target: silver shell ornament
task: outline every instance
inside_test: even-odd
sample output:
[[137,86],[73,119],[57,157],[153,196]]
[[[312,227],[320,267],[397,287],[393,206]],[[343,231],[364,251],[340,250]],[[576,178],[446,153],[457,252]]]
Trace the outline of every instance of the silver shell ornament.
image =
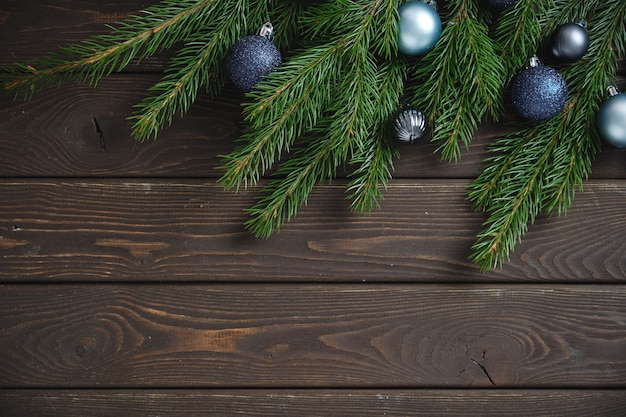
[[417,109],[410,107],[406,107],[397,114],[392,123],[392,131],[396,140],[401,143],[407,143],[411,144],[420,139],[425,135],[427,128],[426,118],[423,112]]

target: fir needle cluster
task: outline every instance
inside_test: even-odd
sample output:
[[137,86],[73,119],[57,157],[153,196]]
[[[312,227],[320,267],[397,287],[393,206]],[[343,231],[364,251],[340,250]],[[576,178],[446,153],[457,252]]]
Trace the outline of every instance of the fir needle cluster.
[[472,183],[467,194],[475,209],[487,212],[487,219],[473,247],[472,260],[485,271],[505,261],[531,224],[540,213],[565,213],[589,172],[601,144],[595,126],[595,115],[617,70],[617,62],[624,57],[626,38],[626,3],[622,0],[523,0],[498,15],[490,11],[481,0],[441,0],[439,10],[443,25],[442,36],[434,49],[421,58],[408,58],[397,53],[398,7],[406,0],[330,0],[317,2],[282,0],[165,0],[110,28],[110,32],[61,48],[58,52],[2,74],[2,90],[30,95],[41,87],[60,84],[71,79],[95,85],[103,77],[172,47],[178,48],[161,80],[155,84],[130,118],[137,140],[152,138],[178,114],[184,114],[201,92],[215,97],[225,83],[224,56],[238,39],[256,33],[265,22],[272,21],[275,31],[274,43],[283,50],[283,65],[244,97],[244,130],[235,150],[223,158],[221,183],[230,190],[253,185],[269,174],[257,202],[248,211],[251,217],[246,226],[256,236],[267,237],[276,232],[306,203],[314,185],[336,178],[338,170],[348,170],[346,193],[354,211],[367,214],[377,207],[392,176],[393,160],[399,156],[387,125],[405,101],[427,113],[432,136],[444,161],[458,160],[486,116],[497,121],[504,113],[508,83],[540,49],[542,41],[560,24],[587,19],[592,44],[582,61],[557,67],[568,83],[570,95],[562,114],[542,123],[517,122],[492,143],[482,172]]
[[451,0],[446,3],[448,11],[444,16],[445,23],[441,38],[433,50],[422,59],[418,60],[410,66],[412,103],[428,114],[432,131],[432,140],[441,144],[438,149],[444,161],[458,160],[461,156],[461,144],[468,146],[480,122],[488,115],[494,120],[498,120],[503,108],[504,67],[501,58],[497,53],[497,44],[489,35],[488,23],[490,16],[480,9],[480,2],[473,0]]

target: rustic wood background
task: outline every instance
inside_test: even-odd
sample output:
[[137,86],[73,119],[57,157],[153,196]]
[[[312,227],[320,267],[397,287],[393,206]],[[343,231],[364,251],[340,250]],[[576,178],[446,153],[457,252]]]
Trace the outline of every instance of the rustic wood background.
[[[256,188],[235,195],[217,185],[219,156],[231,151],[240,131],[241,94],[230,86],[213,102],[202,95],[186,117],[177,120],[155,142],[135,143],[125,120],[164,68],[164,56],[103,80],[96,88],[73,84],[41,92],[28,101],[0,97],[0,415],[5,416],[503,416],[626,416],[626,151],[605,147],[595,162],[593,174],[565,217],[539,218],[503,268],[483,274],[466,259],[485,215],[470,211],[465,188],[480,171],[487,144],[504,128],[485,123],[458,164],[441,163],[430,143],[405,147],[381,209],[364,218],[350,212],[344,193],[345,178],[315,189],[308,206],[279,234],[267,240],[255,240],[243,229],[244,209],[255,200]],[[105,25],[123,19],[154,1],[2,0],[0,5],[0,69],[38,57],[60,46],[106,30]],[[616,84],[626,91],[624,64]]]

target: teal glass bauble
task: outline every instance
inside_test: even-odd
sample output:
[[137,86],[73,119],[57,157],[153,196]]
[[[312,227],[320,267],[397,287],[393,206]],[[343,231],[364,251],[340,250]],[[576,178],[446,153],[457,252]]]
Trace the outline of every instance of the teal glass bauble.
[[597,117],[597,124],[601,135],[604,140],[614,146],[619,147],[626,147],[626,93],[619,93],[617,89],[613,87],[610,91],[610,98],[603,103],[599,110]]
[[414,56],[423,55],[432,50],[440,38],[442,31],[442,27],[441,20],[435,8],[428,4],[421,1],[412,1],[403,4],[398,8],[399,18],[399,39],[398,48],[401,53],[410,56]]

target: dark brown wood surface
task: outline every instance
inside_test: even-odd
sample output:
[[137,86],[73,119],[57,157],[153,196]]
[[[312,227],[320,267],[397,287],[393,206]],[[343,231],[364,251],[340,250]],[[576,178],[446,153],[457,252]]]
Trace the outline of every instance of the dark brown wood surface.
[[159,416],[182,417],[214,417],[231,416],[254,417],[307,417],[330,416],[375,417],[437,416],[454,417],[501,417],[506,416],[547,417],[626,416],[626,405],[623,392],[614,390],[515,390],[428,390],[300,390],[282,389],[274,390],[86,390],[77,391],[57,390],[7,390],[4,397],[0,399],[0,406],[11,415],[29,416],[44,415],[58,415],[66,417],[104,417],[117,416],[150,417]]
[[0,378],[0,387],[132,386],[239,387],[430,387],[435,386],[524,387],[579,387],[582,380],[587,386],[620,387],[626,378],[626,296],[618,286],[569,286],[473,284],[435,285],[268,284],[172,285],[18,285],[0,286],[0,313],[5,327],[0,348],[4,361]]
[[[565,217],[540,216],[503,267],[484,274],[467,260],[486,215],[472,211],[466,196],[467,186],[480,171],[490,141],[507,127],[485,122],[457,163],[442,163],[429,142],[403,148],[382,207],[366,217],[351,213],[345,197],[345,177],[315,189],[306,207],[277,235],[265,240],[254,239],[244,230],[245,210],[258,196],[255,186],[238,194],[218,186],[220,156],[232,150],[240,132],[242,94],[229,86],[214,100],[201,95],[188,114],[161,133],[158,140],[139,143],[132,139],[126,119],[166,67],[167,52],[101,81],[96,88],[71,83],[37,93],[29,102],[0,96],[0,416],[419,416],[626,416],[626,151],[605,146],[594,162],[593,173]],[[107,30],[105,26],[157,1],[5,0],[0,3],[0,72],[14,63],[35,59],[61,46]],[[626,91],[623,62],[616,83]]]
[[471,211],[465,198],[467,180],[394,180],[380,209],[365,217],[350,212],[341,183],[317,189],[297,217],[279,234],[267,240],[255,239],[241,226],[246,219],[244,209],[253,203],[256,193],[254,188],[236,195],[204,179],[46,179],[7,180],[0,183],[5,202],[1,207],[0,246],[4,253],[0,278],[19,282],[57,280],[70,281],[335,281],[507,282],[516,281],[567,282],[624,282],[626,265],[626,212],[625,207],[626,181],[590,181],[564,218],[541,217],[514,252],[511,261],[485,275],[466,258],[485,215]]

